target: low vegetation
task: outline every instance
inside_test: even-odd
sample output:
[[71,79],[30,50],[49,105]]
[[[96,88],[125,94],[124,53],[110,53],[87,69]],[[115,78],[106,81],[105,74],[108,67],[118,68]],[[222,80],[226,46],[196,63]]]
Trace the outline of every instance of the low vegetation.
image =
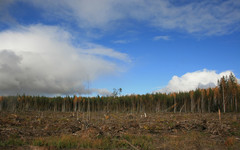
[[218,113],[149,113],[145,114],[139,113],[108,113],[91,113],[91,119],[89,120],[86,113],[68,112],[41,112],[34,111],[30,112],[21,112],[17,113],[7,112],[2,112],[0,116],[0,149],[34,149],[38,148],[47,149],[136,149],[221,149],[237,149],[240,145],[240,114],[236,113],[226,113],[221,115],[221,121],[220,123]]

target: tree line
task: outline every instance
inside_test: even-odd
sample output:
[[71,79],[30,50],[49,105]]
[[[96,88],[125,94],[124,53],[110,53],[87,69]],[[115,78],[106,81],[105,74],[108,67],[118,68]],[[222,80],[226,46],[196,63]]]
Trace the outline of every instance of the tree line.
[[34,96],[21,95],[15,96],[0,96],[0,111],[47,111],[70,112],[127,112],[131,113],[152,112],[203,112],[215,112],[219,109],[223,112],[239,112],[239,105],[238,101],[240,98],[240,86],[237,81],[236,77],[232,73],[228,76],[223,76],[218,82],[218,86],[213,88],[203,89],[198,89],[187,92],[168,93],[161,93],[138,95],[113,96],[105,97],[101,96],[93,97],[70,96],[62,97],[56,97]]

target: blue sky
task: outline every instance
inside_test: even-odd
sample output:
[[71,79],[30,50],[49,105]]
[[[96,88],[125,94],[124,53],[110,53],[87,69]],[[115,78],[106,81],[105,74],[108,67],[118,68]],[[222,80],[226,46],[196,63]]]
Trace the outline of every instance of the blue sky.
[[240,1],[236,0],[200,1],[174,0],[84,0],[77,1],[71,0],[52,1],[32,0],[0,0],[0,7],[0,58],[0,94],[12,94],[16,93],[62,95],[75,94],[86,95],[89,91],[87,87],[88,82],[92,95],[100,94],[104,95],[112,92],[113,88],[123,88],[123,94],[143,94],[158,91],[168,92],[189,90],[202,85],[216,84],[217,79],[223,75],[227,75],[232,71],[238,79],[240,75],[240,63],[239,59],[240,53]]

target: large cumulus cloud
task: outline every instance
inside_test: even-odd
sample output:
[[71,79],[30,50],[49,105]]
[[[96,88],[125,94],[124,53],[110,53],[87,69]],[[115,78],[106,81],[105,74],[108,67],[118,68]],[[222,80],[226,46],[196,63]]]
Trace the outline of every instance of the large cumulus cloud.
[[[121,53],[109,48],[106,48],[102,46],[90,43],[84,44],[84,46],[80,45],[74,45],[72,41],[74,41],[72,36],[66,31],[59,27],[53,26],[34,25],[26,27],[20,27],[10,30],[0,32],[0,94],[15,94],[19,93],[34,94],[85,94],[89,92],[85,85],[103,75],[116,73],[117,71],[121,69],[114,60],[117,60],[123,62],[129,62],[130,60],[127,54]],[[107,93],[107,90],[97,89],[93,89],[92,92]]]
[[169,82],[167,86],[159,90],[155,91],[156,92],[167,93],[174,92],[187,91],[194,90],[198,88],[206,88],[213,87],[217,86],[217,80],[224,76],[228,76],[233,72],[229,71],[225,71],[220,73],[215,73],[217,72],[213,70],[209,70],[203,69],[205,70],[201,70],[194,72],[190,72],[185,74],[180,77],[176,76],[173,76],[172,78]]

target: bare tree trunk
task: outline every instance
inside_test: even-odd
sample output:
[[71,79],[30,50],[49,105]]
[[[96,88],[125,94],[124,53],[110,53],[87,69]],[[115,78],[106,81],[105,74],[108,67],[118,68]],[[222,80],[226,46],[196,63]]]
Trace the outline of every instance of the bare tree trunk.
[[88,120],[90,120],[90,110],[91,112],[90,107],[90,100],[88,96],[88,111],[87,109],[88,113]]
[[184,108],[185,112],[184,110],[185,114],[187,111],[187,100],[185,98],[184,103]]
[[160,100],[158,100],[158,112],[160,112]]
[[212,112],[211,111],[210,108],[211,110],[211,99],[208,99],[208,113]]
[[176,106],[177,108],[176,103],[176,97],[174,95],[174,113],[176,113]]
[[0,111],[2,111],[2,101],[0,99]]
[[25,106],[25,110],[27,110],[28,112],[29,108],[29,102],[27,101]]
[[82,111],[81,110],[81,105],[80,101],[76,103],[78,104],[78,112]]
[[54,112],[58,111],[57,110],[57,104],[55,100],[54,105]]
[[201,112],[200,105],[200,101],[201,103],[200,98],[198,98],[197,103],[198,107],[197,105],[198,111],[199,112]]
[[205,108],[204,97],[204,93],[202,92],[201,107],[202,114],[203,113],[205,112]]
[[0,111],[2,111],[2,110],[3,104],[2,106],[3,101],[3,97],[1,95],[0,98]]
[[74,112],[78,111],[77,110],[77,102],[74,102]]
[[238,111],[237,108],[238,110],[237,101],[237,95],[235,98],[235,109],[236,113]]
[[107,100],[107,110],[105,111],[109,112],[109,100]]
[[225,114],[226,108],[225,100],[224,93],[224,87],[222,88],[223,92],[223,108]]
[[66,103],[64,99],[63,98],[62,110],[62,112],[65,112],[65,107]]
[[219,120],[220,124],[221,122],[221,113],[220,108],[218,108]]
[[195,105],[193,97],[191,97],[191,111],[193,114],[195,107]]
[[90,110],[91,112],[90,108],[90,104],[89,93],[90,95],[89,86],[89,79],[88,82],[88,100],[87,98],[88,102],[88,111],[87,109],[88,113],[88,120],[89,122],[91,118],[91,114]]

